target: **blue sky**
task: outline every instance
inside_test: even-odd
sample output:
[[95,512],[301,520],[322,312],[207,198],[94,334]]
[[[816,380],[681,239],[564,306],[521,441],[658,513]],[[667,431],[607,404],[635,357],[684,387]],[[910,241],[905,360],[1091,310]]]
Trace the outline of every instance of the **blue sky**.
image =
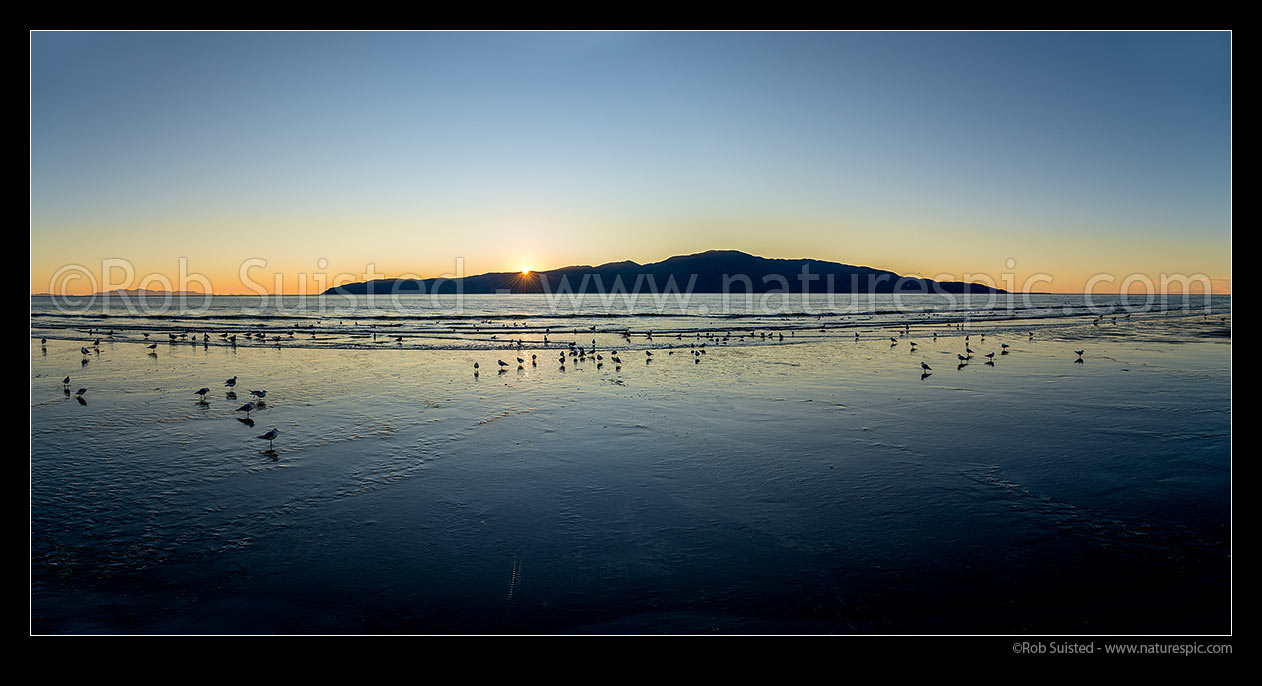
[[1051,272],[1065,291],[1094,271],[1201,272],[1230,280],[1231,45],[1229,33],[685,32],[639,33],[33,33],[31,37],[31,289],[38,292],[58,265],[117,257],[133,260],[139,269],[172,272],[180,255],[214,278],[228,279],[242,259],[261,256],[277,272],[313,271],[319,258],[352,273],[369,261],[387,273],[445,274],[460,256],[470,273],[627,259],[646,261],[713,248],[741,249],[774,257],[814,257],[926,274],[1001,270],[1013,258],[1018,273]]

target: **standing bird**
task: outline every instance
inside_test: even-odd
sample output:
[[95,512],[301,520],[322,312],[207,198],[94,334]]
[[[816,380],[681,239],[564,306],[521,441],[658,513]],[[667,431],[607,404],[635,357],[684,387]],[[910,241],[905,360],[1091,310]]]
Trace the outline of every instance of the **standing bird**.
[[245,411],[248,418],[250,414],[254,409],[253,403],[248,402],[235,410],[238,412]]
[[1080,359],[1082,357],[1085,351],[1083,350],[1076,350],[1078,351],[1074,351]]
[[223,382],[225,387],[234,388],[237,382],[237,375]]
[[262,435],[258,436],[259,439],[269,440],[269,452],[273,451],[272,450],[272,443],[279,433],[278,428],[274,428]]
[[81,354],[85,355],[85,356],[89,354],[89,352],[87,348],[81,346]]
[[927,371],[932,371],[932,368],[924,362],[921,363],[922,370]]
[[85,388],[80,388],[76,391],[76,395],[81,397],[82,396],[86,393],[87,389]]

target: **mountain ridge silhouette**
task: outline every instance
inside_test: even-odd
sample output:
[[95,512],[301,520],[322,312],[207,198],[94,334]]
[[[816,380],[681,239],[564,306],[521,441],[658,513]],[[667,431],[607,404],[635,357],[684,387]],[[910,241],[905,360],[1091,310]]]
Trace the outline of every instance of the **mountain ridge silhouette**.
[[422,279],[390,278],[344,284],[325,290],[324,295],[350,294],[431,293],[498,294],[535,293],[656,293],[669,292],[692,293],[922,293],[960,294],[967,293],[1007,293],[1003,290],[972,282],[935,280],[899,275],[891,271],[809,258],[766,258],[735,250],[711,250],[693,254],[673,256],[658,262],[642,264],[627,260],[594,265],[573,265],[544,271],[518,272],[493,272],[457,278],[437,277]]

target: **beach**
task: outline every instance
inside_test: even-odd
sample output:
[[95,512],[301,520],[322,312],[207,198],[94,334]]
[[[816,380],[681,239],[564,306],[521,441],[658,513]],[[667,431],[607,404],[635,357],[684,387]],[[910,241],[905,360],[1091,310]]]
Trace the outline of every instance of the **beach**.
[[[317,318],[306,333],[291,322],[182,318],[31,320],[31,628],[33,633],[814,634],[1226,633],[1230,631],[1231,356],[1229,295],[1205,309],[1059,316],[902,312],[736,319],[633,319],[476,316],[470,322]],[[267,330],[263,340],[229,345],[220,333]],[[248,414],[236,409],[266,388],[265,403]],[[275,427],[274,454],[260,436]]]

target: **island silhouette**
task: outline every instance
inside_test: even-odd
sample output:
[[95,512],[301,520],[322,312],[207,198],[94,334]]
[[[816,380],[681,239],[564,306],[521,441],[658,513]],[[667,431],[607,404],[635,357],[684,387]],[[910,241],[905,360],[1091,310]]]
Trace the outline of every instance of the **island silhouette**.
[[780,259],[760,257],[734,250],[712,250],[704,252],[671,257],[659,262],[641,264],[631,261],[612,262],[599,265],[569,266],[545,271],[488,273],[471,276],[418,279],[389,278],[344,284],[327,289],[323,295],[387,294],[412,292],[428,294],[543,294],[566,293],[582,294],[651,293],[821,293],[988,294],[1008,291],[973,282],[943,281],[900,275],[891,271],[814,259]]

